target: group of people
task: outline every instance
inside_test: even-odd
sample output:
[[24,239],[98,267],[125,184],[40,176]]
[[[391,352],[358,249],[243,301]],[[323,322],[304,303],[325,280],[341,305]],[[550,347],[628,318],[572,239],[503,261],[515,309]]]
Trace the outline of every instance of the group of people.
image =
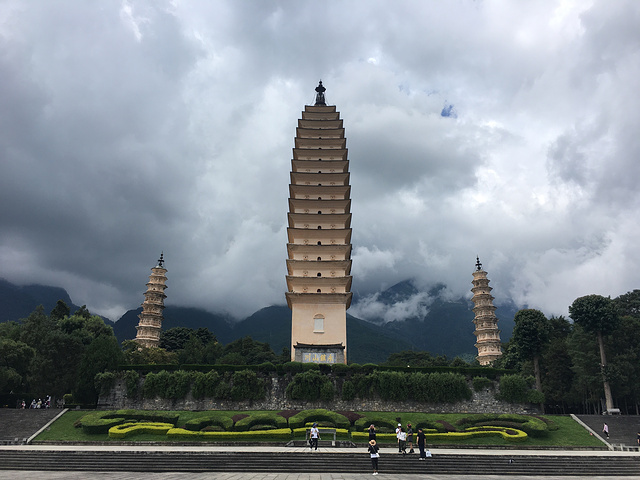
[[[414,453],[413,444],[413,440],[414,432],[411,423],[407,424],[406,429],[399,423],[396,429],[396,434],[398,446],[398,452],[404,456],[407,454],[407,444],[409,449],[409,454]],[[379,448],[376,439],[376,431],[375,426],[371,424],[368,431],[369,435],[369,440],[368,451],[370,455],[373,469],[373,475],[378,475],[378,470]],[[430,454],[426,449],[426,438],[422,428],[418,428],[417,437],[417,443],[420,454],[418,459],[424,461]]]
[[[43,408],[47,409],[51,407],[51,397],[49,394],[44,401],[40,398],[36,401],[34,398],[31,403],[28,407],[30,409],[39,409]],[[26,409],[27,405],[24,399],[20,402],[20,409]]]

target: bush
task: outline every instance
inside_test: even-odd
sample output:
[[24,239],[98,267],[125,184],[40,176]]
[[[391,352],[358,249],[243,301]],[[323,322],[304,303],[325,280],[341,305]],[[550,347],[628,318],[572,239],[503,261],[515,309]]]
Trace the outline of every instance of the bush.
[[444,372],[435,372],[431,373],[416,373],[408,374],[411,394],[412,398],[417,401],[429,403],[452,403],[463,400],[467,400],[471,398],[472,394],[467,384],[465,377],[458,373]]
[[377,389],[382,400],[401,401],[407,400],[409,396],[409,391],[408,376],[403,373],[392,371],[379,371],[374,373],[375,376]]
[[350,371],[351,369],[349,365],[338,363],[331,365],[331,371],[335,374],[339,376],[343,376],[347,375]]
[[380,417],[373,415],[369,416],[365,416],[358,419],[354,422],[355,431],[360,432],[368,429],[371,424],[374,424],[377,433],[389,433],[394,432],[398,422],[391,421],[385,418]]
[[139,389],[140,374],[136,371],[132,370],[126,370],[118,373],[125,383],[126,391],[126,396],[131,398],[137,396]]
[[287,420],[283,417],[274,413],[268,412],[270,413],[264,413],[254,414],[244,418],[235,423],[233,430],[236,431],[247,431],[257,425],[267,425],[273,428],[278,429],[287,428]]
[[[348,429],[336,428],[336,440],[346,440],[350,438],[350,435]],[[293,437],[296,438],[306,438],[306,433],[309,427],[304,427],[300,428],[292,429]],[[324,440],[333,439],[332,435],[325,434]],[[322,440],[323,431],[320,431],[320,436]]]
[[500,378],[500,389],[499,398],[502,400],[513,403],[525,403],[528,399],[529,385],[526,379],[520,375],[505,375]]
[[[374,398],[377,390],[376,379],[373,374],[369,374],[357,373],[352,376],[352,381],[355,387],[355,393],[356,397],[363,399],[369,399]],[[352,364],[352,369],[354,366]]]
[[231,417],[226,414],[216,412],[204,417],[195,418],[187,422],[184,426],[185,429],[192,431],[199,431],[211,426],[215,426],[219,427],[224,431],[230,431],[233,427],[233,421]]
[[303,371],[303,363],[299,362],[288,362],[282,365],[282,370],[286,373],[294,374],[294,375]]
[[213,370],[211,370],[205,373],[201,372],[196,372],[194,375],[192,391],[192,395],[194,399],[212,398],[216,398],[216,390],[222,379],[220,374]]
[[342,394],[341,396],[343,401],[350,401],[354,399],[356,394],[355,387],[352,381],[347,380],[343,382],[342,389]]
[[188,440],[199,439],[205,439],[227,441],[286,441],[291,439],[291,430],[287,428],[273,430],[259,431],[225,432],[198,432],[177,428],[173,428],[166,433],[168,437],[174,439]]
[[484,390],[488,388],[493,388],[494,384],[493,385],[493,381],[486,377],[480,376],[482,377],[474,377],[472,381],[473,385],[473,388],[476,392]]
[[[376,440],[378,444],[383,443],[397,443],[397,438],[395,433],[376,433]],[[362,443],[368,443],[368,433],[364,432],[351,432],[351,437],[353,442]]]
[[531,389],[527,394],[527,401],[531,403],[537,404],[541,404],[545,402],[545,394],[537,390]]
[[549,431],[547,424],[542,419],[532,416],[513,414],[503,414],[499,415],[491,414],[480,414],[470,417],[465,417],[457,421],[456,424],[467,429],[478,426],[502,426],[506,428],[513,428],[521,430],[531,437],[544,437],[548,435]]
[[190,390],[193,377],[193,372],[188,372],[183,370],[179,370],[169,374],[168,385],[166,386],[165,397],[163,398],[174,399],[180,399],[186,397]]
[[232,400],[262,400],[265,396],[265,390],[264,381],[258,378],[256,372],[249,370],[244,370],[233,373],[231,380],[230,396]]
[[174,428],[174,425],[167,423],[137,423],[129,422],[111,427],[108,432],[108,436],[111,438],[123,439],[129,436],[140,434],[148,434],[165,435],[170,429]]
[[115,382],[116,377],[115,373],[111,372],[102,372],[95,375],[95,385],[101,395],[105,395],[110,392]]
[[293,379],[286,388],[286,395],[291,399],[312,401],[320,399],[320,400],[329,401],[333,399],[335,394],[335,388],[330,379],[323,375],[318,371],[314,370],[310,370],[295,375]]
[[323,409],[315,409],[313,410],[305,410],[289,418],[288,422],[291,429],[300,428],[304,427],[308,422],[325,422],[329,425],[335,428],[342,428],[349,429],[351,424],[347,417],[343,415]]
[[178,415],[164,412],[135,410],[118,410],[114,411],[108,411],[94,412],[83,416],[79,421],[84,433],[91,434],[101,434],[108,433],[109,429],[117,425],[127,422],[155,422],[168,423],[175,425],[178,420]]

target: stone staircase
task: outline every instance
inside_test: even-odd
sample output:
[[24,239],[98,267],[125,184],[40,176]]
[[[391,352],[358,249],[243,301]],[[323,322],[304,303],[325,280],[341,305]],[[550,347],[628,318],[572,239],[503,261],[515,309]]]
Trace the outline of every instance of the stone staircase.
[[[640,432],[640,416],[634,415],[576,415],[579,419],[593,430],[598,435],[610,444],[619,448],[621,444],[634,449],[638,447],[636,438],[638,432]],[[610,437],[608,441],[602,432],[603,426],[605,422],[608,424]]]
[[[349,473],[367,473],[371,471],[370,460],[365,452],[354,453],[298,452],[256,452],[249,449],[243,452],[221,452],[67,451],[0,450],[0,470],[124,472],[210,472]],[[526,455],[473,455],[437,454],[426,461],[418,461],[417,455],[403,456],[382,449],[380,461],[380,472],[384,473],[456,475],[490,475],[513,476],[519,475],[550,476],[578,475],[583,476],[640,476],[640,456],[614,456]]]
[[0,444],[25,444],[27,439],[59,414],[61,410],[57,409],[13,409],[2,408],[0,411]]

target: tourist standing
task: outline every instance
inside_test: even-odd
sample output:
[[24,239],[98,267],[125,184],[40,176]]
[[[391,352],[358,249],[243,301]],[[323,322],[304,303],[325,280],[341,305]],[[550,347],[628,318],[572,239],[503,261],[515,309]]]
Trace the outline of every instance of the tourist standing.
[[375,426],[372,424],[371,424],[368,430],[369,437],[369,441],[374,440],[376,440],[376,433]]
[[608,423],[604,423],[603,432],[605,434],[607,439],[609,439],[609,428],[607,424]]
[[426,442],[426,438],[422,428],[418,428],[417,438],[417,442],[420,454],[419,460],[426,460],[426,454],[425,450]]
[[398,440],[399,452],[406,456],[406,440],[407,436],[401,426],[397,435]]
[[317,427],[318,423],[314,423],[311,428],[310,431],[310,447],[311,449],[315,449],[317,452],[319,437],[319,431]]
[[410,454],[414,453],[413,444],[413,431],[411,423],[407,423],[407,440],[409,451]]
[[373,439],[369,441],[368,452],[369,452],[373,469],[373,475],[378,475],[378,465],[379,453],[379,449],[376,443],[376,440]]

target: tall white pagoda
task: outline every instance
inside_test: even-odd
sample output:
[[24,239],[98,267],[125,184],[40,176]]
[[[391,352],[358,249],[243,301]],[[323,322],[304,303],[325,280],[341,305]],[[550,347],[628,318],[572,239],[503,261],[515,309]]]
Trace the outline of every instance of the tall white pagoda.
[[476,269],[473,273],[472,289],[473,295],[471,300],[474,304],[473,311],[475,315],[474,321],[476,341],[475,346],[478,351],[477,359],[481,365],[489,365],[494,361],[502,356],[500,337],[500,331],[497,325],[498,320],[495,314],[496,307],[493,304],[494,297],[491,294],[492,289],[489,285],[489,281],[487,277],[487,272],[482,269],[482,265],[477,257]]
[[152,268],[152,272],[147,283],[147,290],[144,295],[145,299],[142,305],[143,310],[139,316],[139,323],[137,329],[136,341],[142,346],[147,347],[155,347],[159,346],[162,321],[163,320],[164,300],[167,295],[163,292],[166,288],[166,270],[164,266],[163,252],[161,255],[156,266]]
[[306,106],[298,123],[293,151],[288,217],[287,272],[286,280],[287,286],[286,299],[292,313],[291,360],[308,363],[347,363],[346,311],[351,304],[351,228],[349,166],[343,122],[335,106],[326,105],[324,93],[326,89],[321,81],[316,89],[316,104]]

